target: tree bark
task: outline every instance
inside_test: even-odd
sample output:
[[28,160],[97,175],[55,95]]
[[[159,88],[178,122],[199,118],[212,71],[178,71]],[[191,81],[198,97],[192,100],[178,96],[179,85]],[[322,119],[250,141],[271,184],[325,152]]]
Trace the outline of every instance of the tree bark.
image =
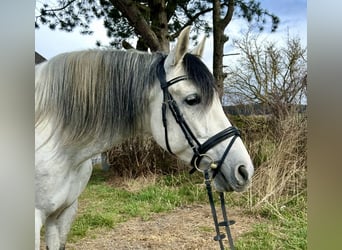
[[163,48],[159,42],[158,38],[151,28],[138,8],[132,0],[110,0],[111,3],[128,19],[130,23],[136,30],[146,42],[149,46],[152,51],[161,51],[164,49]]
[[162,51],[167,52],[169,52],[169,44],[168,23],[168,15],[166,10],[165,1],[166,0],[149,0],[149,6],[151,11],[150,16],[151,24],[151,28],[157,36],[160,46]]
[[224,44],[228,41],[228,37],[224,33],[225,29],[230,22],[234,11],[234,0],[228,0],[228,9],[226,14],[222,19],[220,14],[221,12],[221,5],[219,0],[213,0],[213,35],[214,39],[213,56],[213,74],[216,81],[216,85],[217,85],[220,98],[222,98],[224,91],[224,80],[226,75],[223,71]]

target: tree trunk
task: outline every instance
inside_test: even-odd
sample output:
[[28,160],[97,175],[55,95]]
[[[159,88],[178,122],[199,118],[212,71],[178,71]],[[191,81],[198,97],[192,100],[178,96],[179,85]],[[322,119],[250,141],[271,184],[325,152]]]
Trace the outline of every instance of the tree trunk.
[[213,74],[216,81],[216,83],[218,90],[220,98],[222,98],[223,94],[223,83],[224,79],[223,70],[223,46],[224,48],[223,36],[220,30],[220,28],[215,25],[213,30],[214,35],[214,39],[213,56]]
[[141,35],[141,36],[146,42],[149,46],[152,51],[161,51],[164,49],[163,48],[159,42],[159,39],[150,27],[136,5],[132,0],[110,0],[110,1],[116,8],[122,12],[124,16],[128,19],[131,25],[136,29],[137,33]]
[[224,92],[224,80],[226,75],[223,71],[223,66],[224,44],[228,41],[228,37],[224,33],[225,29],[231,20],[234,10],[234,0],[228,0],[228,9],[226,14],[221,20],[221,5],[219,0],[213,0],[213,35],[214,39],[213,58],[213,74],[216,81],[216,85],[217,85],[220,98],[221,100]]
[[149,2],[149,6],[151,11],[150,16],[151,24],[151,28],[157,36],[160,46],[161,51],[168,52],[169,52],[169,43],[168,24],[168,20],[166,8],[165,4],[165,0],[150,0]]

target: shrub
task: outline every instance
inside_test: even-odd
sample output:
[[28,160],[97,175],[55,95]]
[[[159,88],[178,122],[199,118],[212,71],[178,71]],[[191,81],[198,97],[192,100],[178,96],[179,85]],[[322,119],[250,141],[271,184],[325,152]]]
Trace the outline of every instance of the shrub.
[[306,148],[307,136],[307,120],[305,115],[292,114],[282,119],[262,118],[245,118],[244,126],[248,126],[243,133],[257,133],[252,135],[247,134],[246,144],[255,165],[255,174],[248,194],[249,198],[249,202],[254,208],[258,208],[261,204],[265,203],[277,204],[287,202],[298,195],[306,192],[307,152]]
[[[306,191],[306,172],[307,168],[306,163],[307,152],[306,148],[307,134],[307,119],[305,115],[296,113],[277,120],[272,116],[230,116],[229,118],[235,126],[241,130],[243,140],[245,143],[255,166],[255,175],[248,193],[248,204],[256,208],[265,203],[277,204],[281,199],[285,202]],[[120,145],[115,147],[108,152],[108,161],[111,166],[111,173],[113,177],[118,176],[128,178],[136,178],[140,176],[147,176],[153,174],[170,174],[189,170],[189,167],[162,149],[154,142],[152,138],[142,137],[138,137],[129,139]]]
[[134,138],[129,138],[121,144],[112,148],[107,154],[108,156],[108,162],[111,167],[110,169],[114,176],[118,176],[128,178],[136,178],[140,176],[146,176],[152,174],[168,174],[181,171],[188,167],[176,158],[164,150],[158,145],[154,141],[151,137],[145,137],[141,136]]

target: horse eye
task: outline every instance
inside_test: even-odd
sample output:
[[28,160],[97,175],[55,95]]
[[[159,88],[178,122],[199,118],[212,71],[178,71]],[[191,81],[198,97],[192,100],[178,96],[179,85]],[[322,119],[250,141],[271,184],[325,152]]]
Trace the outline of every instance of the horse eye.
[[198,104],[201,102],[201,97],[197,94],[193,94],[188,96],[187,96],[185,100],[186,103],[191,106]]

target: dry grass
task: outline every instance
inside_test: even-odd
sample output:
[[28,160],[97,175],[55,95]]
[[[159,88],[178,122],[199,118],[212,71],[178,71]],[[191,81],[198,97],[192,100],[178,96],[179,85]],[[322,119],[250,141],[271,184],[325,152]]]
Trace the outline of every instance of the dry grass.
[[[189,176],[184,170],[190,168],[179,162],[152,142],[150,138],[137,138],[128,141],[112,150],[109,155],[109,163],[113,166],[104,174],[101,169],[94,171],[90,184],[80,198],[80,211],[71,233],[74,244],[69,245],[73,249],[210,249],[218,246],[212,241],[213,231],[212,221],[202,178],[198,175]],[[231,228],[237,249],[260,249],[260,245],[267,249],[306,249],[307,222],[306,187],[306,153],[307,124],[305,116],[293,115],[281,120],[276,120],[271,117],[230,117],[231,121],[241,129],[243,139],[255,164],[255,175],[251,186],[246,193],[232,193],[226,195],[229,216],[238,222]],[[127,234],[136,236],[126,241]],[[197,210],[195,206],[205,206]],[[238,210],[242,213],[234,214]]]
[[120,177],[116,176],[113,178],[108,178],[108,179],[107,183],[116,188],[120,188],[129,192],[138,192],[145,188],[146,188],[157,183],[158,179],[158,175],[154,174],[149,174],[151,175],[142,175],[137,177],[133,179],[125,176]]
[[[106,228],[101,228],[92,232],[94,237],[86,237],[76,242],[68,244],[68,249],[108,249],[125,250],[132,249],[136,250],[155,249],[166,249],[170,250],[175,249],[197,250],[218,249],[218,244],[213,239],[215,233],[209,205],[202,205],[198,204],[176,209],[170,212],[154,214],[149,220],[144,220],[138,217],[130,220],[110,230]],[[242,234],[251,231],[252,226],[263,222],[266,220],[250,215],[246,215],[243,210],[236,208],[229,210],[229,217],[239,221],[231,227],[232,236],[236,242]],[[227,237],[223,244],[228,245]]]
[[[252,185],[248,192],[248,206],[251,208],[257,208],[266,203],[272,205],[287,202],[306,191],[306,174],[307,168],[306,164],[307,152],[306,148],[307,134],[307,120],[305,115],[301,114],[293,114],[281,119],[277,119],[270,116],[236,116],[228,118],[242,131],[242,137],[254,162],[255,168],[255,174]],[[178,173],[190,168],[162,149],[150,138],[138,137],[127,141],[111,150],[108,155],[109,164],[112,166],[110,170],[114,180],[124,183],[124,180],[140,178],[142,182],[147,181],[151,181],[151,176],[156,176],[166,174]],[[134,189],[134,187],[126,187],[129,189]]]
[[131,138],[119,145],[111,149],[108,153],[108,162],[111,167],[112,174],[116,177],[121,177],[129,179],[132,178],[137,178],[143,176],[157,175],[164,174],[169,174],[182,171],[188,167],[169,153],[163,150],[160,146],[155,143],[151,137],[145,137],[141,136],[139,137]]
[[249,190],[249,205],[256,209],[265,203],[272,206],[281,206],[281,204],[291,201],[293,198],[306,192],[306,175],[307,167],[306,163],[307,153],[306,147],[307,135],[307,119],[301,115],[292,115],[280,120],[274,121],[269,124],[274,124],[273,127],[268,127],[270,133],[262,133],[265,135],[258,139],[250,141],[248,146],[253,157],[259,165],[256,165],[256,169],[252,184]]

